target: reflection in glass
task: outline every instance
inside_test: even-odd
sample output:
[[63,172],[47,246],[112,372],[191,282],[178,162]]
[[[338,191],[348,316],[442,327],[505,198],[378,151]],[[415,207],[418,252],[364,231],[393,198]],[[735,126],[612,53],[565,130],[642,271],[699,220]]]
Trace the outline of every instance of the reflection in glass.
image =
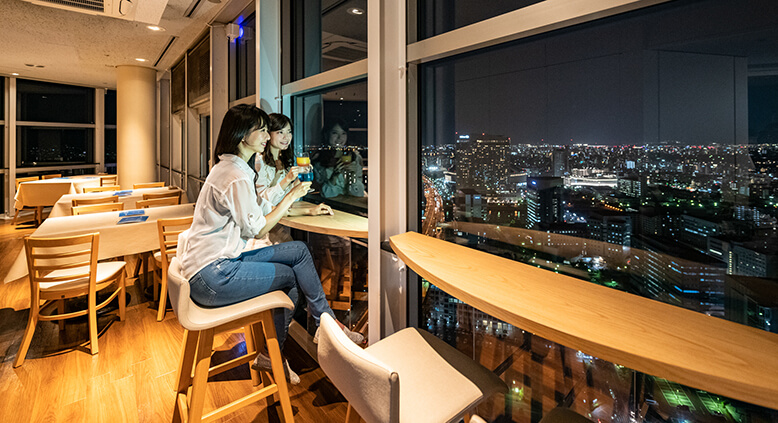
[[47,166],[58,165],[88,163],[93,163],[94,129],[39,127],[30,127],[25,126],[17,128],[17,167]]

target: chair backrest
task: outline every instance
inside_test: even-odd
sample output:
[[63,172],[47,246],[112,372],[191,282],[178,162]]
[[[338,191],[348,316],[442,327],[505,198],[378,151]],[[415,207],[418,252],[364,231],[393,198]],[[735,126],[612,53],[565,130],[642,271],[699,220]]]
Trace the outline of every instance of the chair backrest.
[[[24,241],[31,287],[33,294],[33,298],[37,298],[37,291],[40,283],[51,283],[77,279],[89,278],[90,290],[94,289],[96,277],[99,237],[99,233],[87,234],[67,237],[47,238],[36,238],[26,237]],[[58,272],[51,276],[54,270],[78,269],[72,271]]]
[[41,179],[45,180],[50,179],[58,178],[62,177],[62,174],[49,174],[45,175],[42,175]]
[[119,196],[107,196],[109,197],[87,198],[83,198],[79,199],[73,198],[72,201],[72,207],[87,205],[99,204],[112,203],[119,203]]
[[156,193],[143,193],[143,200],[147,200],[163,198],[177,198],[180,205],[180,200],[182,192],[179,190],[172,190],[168,192]]
[[106,212],[115,211],[122,211],[124,208],[124,203],[103,203],[101,204],[85,205],[73,207],[71,208],[73,216],[94,213]]
[[38,176],[32,176],[30,177],[26,177],[16,178],[16,188],[17,192],[19,188],[19,184],[23,182],[28,182],[40,180]]
[[100,176],[100,186],[103,186],[118,185],[118,175],[102,175],[104,176]]
[[[162,268],[163,273],[167,274],[171,259],[176,256],[178,239],[179,234],[190,227],[193,221],[193,216],[188,217],[165,219],[158,219],[157,223],[160,247]],[[156,200],[147,200],[151,202]]]
[[107,186],[93,187],[84,187],[83,190],[84,193],[95,192],[115,191],[119,191],[121,189],[119,185],[105,185]]
[[179,321],[184,325],[183,320],[188,319],[190,300],[190,287],[188,281],[181,274],[181,264],[177,257],[173,257],[169,264],[167,286],[168,292],[173,310]]
[[164,187],[166,183],[162,182],[150,182],[148,183],[139,183],[133,184],[133,189],[140,189],[149,188]]
[[366,351],[354,344],[342,331],[332,316],[324,312],[320,318],[319,338],[317,352],[319,364],[336,387],[366,422],[399,422],[399,375],[385,364],[377,360]]
[[165,197],[161,198],[144,200],[138,200],[136,203],[136,208],[140,209],[144,208],[165,206],[176,205],[180,204],[180,200],[179,197]]

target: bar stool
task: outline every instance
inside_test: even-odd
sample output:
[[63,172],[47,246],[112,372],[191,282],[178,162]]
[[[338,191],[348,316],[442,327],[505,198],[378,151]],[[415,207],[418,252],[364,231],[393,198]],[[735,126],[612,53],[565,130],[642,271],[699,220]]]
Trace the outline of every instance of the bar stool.
[[[180,274],[180,262],[174,257],[170,263],[168,275],[168,290],[174,312],[180,323],[185,329],[183,350],[176,377],[176,397],[173,421],[195,422],[216,420],[254,401],[277,394],[281,404],[283,421],[293,423],[293,416],[282,359],[273,321],[273,310],[279,308],[293,309],[294,305],[287,295],[279,290],[229,306],[210,308],[203,308],[191,301],[189,282]],[[272,382],[243,397],[203,415],[206,387],[209,377],[253,360],[260,346],[255,342],[263,339],[263,330],[272,369]],[[235,330],[244,326],[251,327],[252,336],[247,336],[247,354],[210,368],[214,334]]]

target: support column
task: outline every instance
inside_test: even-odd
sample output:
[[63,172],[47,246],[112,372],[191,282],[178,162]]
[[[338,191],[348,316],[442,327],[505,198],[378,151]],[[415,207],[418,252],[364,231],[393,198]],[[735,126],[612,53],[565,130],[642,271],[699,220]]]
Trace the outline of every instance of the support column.
[[134,183],[157,181],[156,162],[156,73],[154,69],[135,66],[117,66],[117,172],[122,189],[130,189]]

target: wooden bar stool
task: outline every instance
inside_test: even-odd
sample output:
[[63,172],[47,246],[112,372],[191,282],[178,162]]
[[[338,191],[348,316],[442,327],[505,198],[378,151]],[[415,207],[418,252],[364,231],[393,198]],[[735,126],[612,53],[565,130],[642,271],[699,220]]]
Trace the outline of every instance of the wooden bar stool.
[[[273,310],[279,308],[293,309],[294,305],[287,295],[279,290],[229,306],[209,308],[202,308],[191,300],[189,282],[180,274],[180,263],[177,258],[172,258],[168,271],[168,290],[174,312],[185,331],[182,356],[176,376],[176,396],[173,421],[195,422],[216,420],[255,401],[278,394],[283,420],[288,423],[293,422],[293,416],[282,359],[273,321]],[[272,381],[259,389],[226,405],[203,415],[207,378],[251,361],[256,357],[259,346],[256,342],[264,337],[272,369]],[[247,345],[247,354],[210,368],[214,334],[235,330],[245,326],[252,335],[246,337],[248,343],[253,340],[253,345]]]

